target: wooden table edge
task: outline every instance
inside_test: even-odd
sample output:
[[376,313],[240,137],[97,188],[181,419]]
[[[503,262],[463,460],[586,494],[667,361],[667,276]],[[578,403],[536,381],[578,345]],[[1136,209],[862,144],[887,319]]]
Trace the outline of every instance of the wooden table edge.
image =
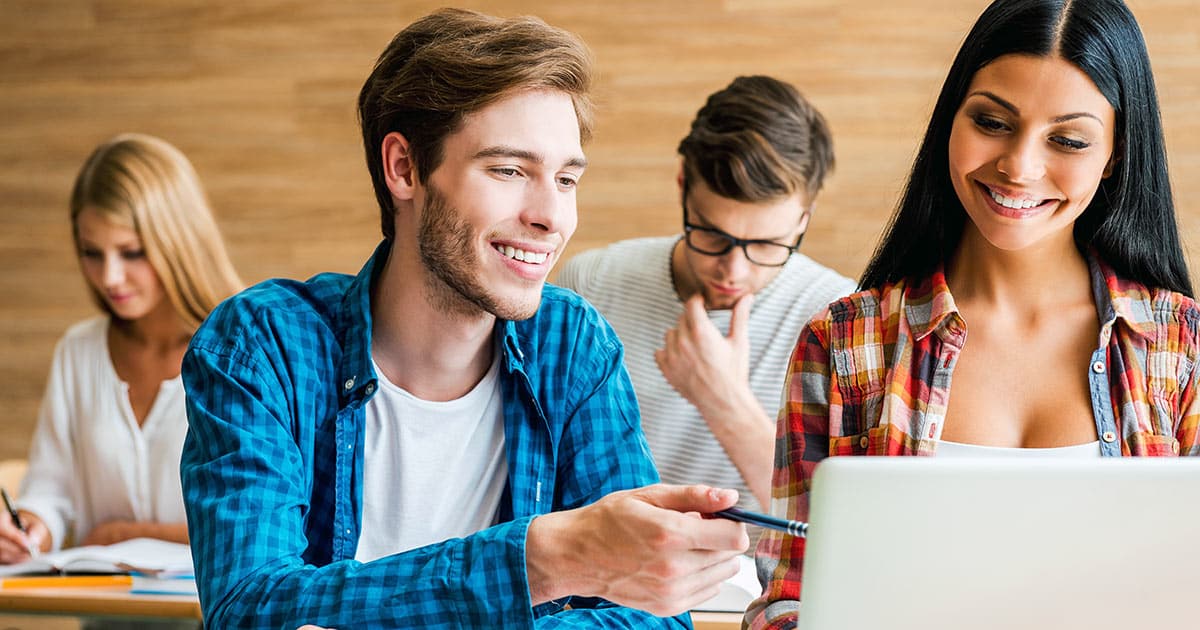
[[93,615],[138,616],[161,618],[181,618],[202,620],[200,605],[197,597],[186,595],[131,594],[128,587],[88,587],[67,589],[54,588],[0,589],[0,612],[23,613],[56,613],[66,615]]

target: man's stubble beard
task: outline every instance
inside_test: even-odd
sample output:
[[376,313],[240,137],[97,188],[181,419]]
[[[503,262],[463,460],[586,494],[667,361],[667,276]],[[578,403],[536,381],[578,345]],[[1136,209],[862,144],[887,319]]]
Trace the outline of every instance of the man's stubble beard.
[[540,303],[540,289],[533,303],[502,303],[501,298],[490,292],[479,281],[481,263],[473,246],[477,235],[434,186],[429,185],[418,233],[418,249],[422,262],[429,271],[425,278],[426,294],[432,306],[451,317],[470,319],[489,314],[504,320],[521,320],[533,317]]

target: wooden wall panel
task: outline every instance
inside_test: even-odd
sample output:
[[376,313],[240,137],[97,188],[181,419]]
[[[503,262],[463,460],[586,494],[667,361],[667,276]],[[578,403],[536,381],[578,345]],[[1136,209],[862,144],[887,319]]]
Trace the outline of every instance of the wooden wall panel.
[[[157,133],[191,156],[209,191],[236,264],[248,282],[275,276],[305,277],[322,270],[356,271],[377,241],[377,213],[355,126],[354,99],[375,58],[398,29],[441,3],[393,1],[306,2],[298,0],[74,0],[0,0],[0,297],[0,458],[25,455],[54,342],[70,323],[92,314],[70,247],[65,203],[75,171],[94,145],[121,130]],[[591,165],[580,190],[581,223],[571,253],[632,236],[673,233],[679,224],[674,149],[704,97],[739,74],[766,73],[794,82],[827,116],[834,130],[838,164],[804,244],[807,253],[849,275],[859,274],[894,203],[937,90],[960,40],[986,2],[923,0],[609,0],[597,3],[493,0],[462,3],[500,16],[531,13],[582,35],[596,54],[599,109],[596,138],[587,149]],[[1170,158],[1186,245],[1195,250],[1200,230],[1200,6],[1197,0],[1132,0],[1147,37],[1161,92]]]

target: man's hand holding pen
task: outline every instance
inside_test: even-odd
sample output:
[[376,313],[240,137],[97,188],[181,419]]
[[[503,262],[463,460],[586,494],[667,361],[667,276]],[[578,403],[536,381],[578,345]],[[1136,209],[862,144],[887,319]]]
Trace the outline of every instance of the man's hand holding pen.
[[699,485],[681,486],[660,484],[609,494],[593,504],[581,508],[541,515],[532,521],[528,530],[526,560],[533,605],[568,595],[593,596],[662,616],[679,614],[717,594],[721,582],[735,574],[738,568],[737,558],[750,544],[744,525],[727,520],[705,518],[701,516],[734,506],[738,492]]

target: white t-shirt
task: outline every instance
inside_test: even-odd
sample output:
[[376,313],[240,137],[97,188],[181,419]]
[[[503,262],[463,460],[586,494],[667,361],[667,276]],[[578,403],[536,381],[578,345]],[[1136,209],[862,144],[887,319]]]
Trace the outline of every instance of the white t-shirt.
[[354,559],[365,562],[452,538],[467,536],[494,524],[508,476],[498,356],[482,380],[463,397],[442,403],[422,400],[387,380],[378,365],[374,365],[380,388],[367,404],[364,454],[362,531]]
[[128,385],[118,378],[107,345],[108,316],[99,316],[73,325],[57,344],[29,456],[29,466],[17,505],[39,516],[52,534],[55,548],[61,547],[68,532],[76,544],[97,525],[113,520],[172,523],[185,523],[179,470],[182,445],[187,429],[184,389],[179,376],[162,383],[143,425],[139,427],[128,398]]
[[[695,407],[671,388],[655,362],[654,352],[662,347],[666,331],[674,327],[684,310],[671,277],[671,253],[680,236],[630,239],[577,255],[565,263],[556,282],[581,294],[608,320],[625,346],[625,362],[633,383],[641,411],[644,431],[663,482],[678,484],[702,483],[739,490],[742,507],[762,512],[740,474]],[[854,290],[854,282],[800,254],[795,254],[768,285],[755,295],[748,324],[750,343],[750,387],[768,416],[773,419],[779,407],[787,365],[801,328],[817,310]],[[709,318],[722,333],[728,333],[731,310],[709,310]]]

